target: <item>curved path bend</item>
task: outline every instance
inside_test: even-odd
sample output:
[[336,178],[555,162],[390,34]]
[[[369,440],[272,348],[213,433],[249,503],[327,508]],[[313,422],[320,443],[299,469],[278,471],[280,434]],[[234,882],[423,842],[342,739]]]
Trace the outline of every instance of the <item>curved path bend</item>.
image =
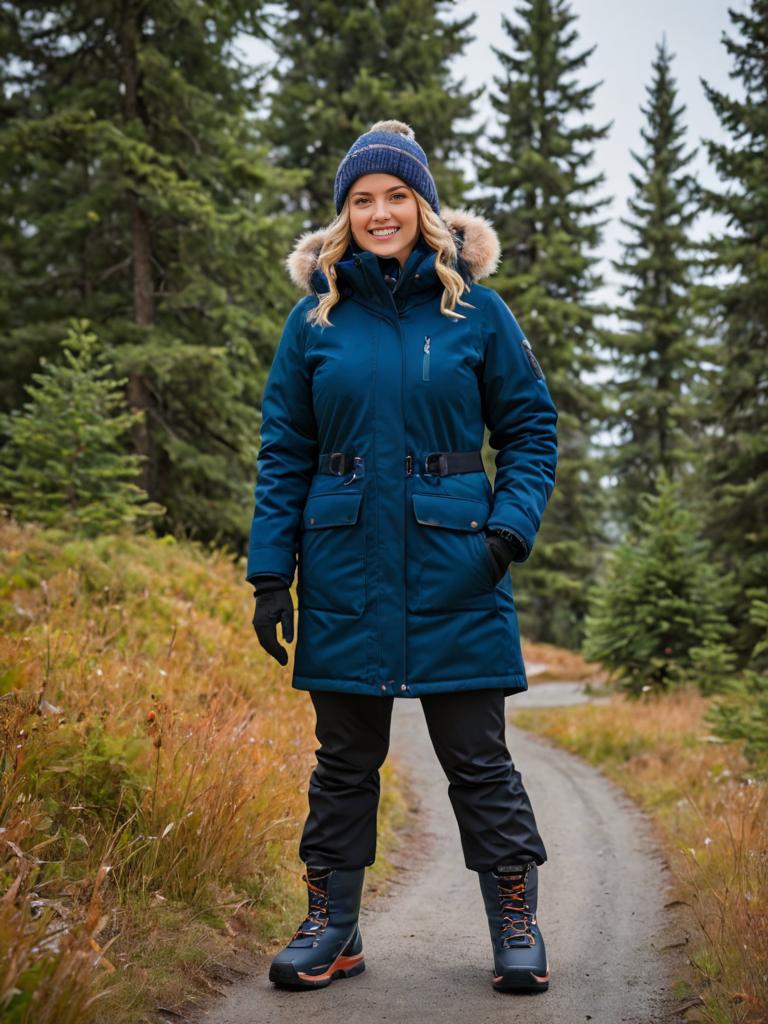
[[[516,1021],[526,1024],[663,1024],[674,1020],[667,956],[661,949],[670,942],[664,910],[668,873],[645,818],[615,785],[578,759],[509,725],[508,745],[528,789],[550,859],[540,870],[539,918],[553,972],[549,991],[534,995],[497,994],[490,986],[492,961],[489,935],[476,874],[464,868],[457,828],[447,794],[447,784],[432,749],[418,700],[396,700],[392,728],[392,751],[408,771],[421,800],[418,835],[401,855],[407,862],[385,896],[377,896],[360,915],[367,969],[361,976],[338,980],[323,990],[297,993],[278,990],[267,981],[268,958],[254,966],[251,976],[234,984],[223,999],[196,1014],[199,1024],[293,1024],[304,1019],[316,1024],[367,1024],[439,1021],[443,1024],[485,1024]],[[573,696],[574,683],[535,685],[523,701],[510,698],[506,707],[557,703],[555,686]]]

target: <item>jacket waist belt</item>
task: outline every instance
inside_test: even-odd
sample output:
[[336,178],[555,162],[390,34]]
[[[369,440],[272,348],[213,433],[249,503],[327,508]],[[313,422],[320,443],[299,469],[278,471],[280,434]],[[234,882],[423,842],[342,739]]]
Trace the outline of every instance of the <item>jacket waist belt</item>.
[[[421,461],[409,454],[405,459],[405,475],[412,475],[415,470],[431,475],[442,476],[459,473],[485,471],[481,451],[477,450],[465,452],[431,452]],[[354,453],[339,451],[328,453],[322,453],[319,457],[317,473],[333,475],[344,475],[356,468]],[[358,456],[359,465],[363,460]]]

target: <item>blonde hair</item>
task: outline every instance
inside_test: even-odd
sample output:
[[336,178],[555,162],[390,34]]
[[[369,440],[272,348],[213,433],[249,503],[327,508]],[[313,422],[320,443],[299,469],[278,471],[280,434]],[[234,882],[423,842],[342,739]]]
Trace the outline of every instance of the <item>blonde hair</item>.
[[[456,243],[451,232],[425,199],[413,189],[413,194],[417,204],[420,230],[426,242],[436,251],[435,270],[444,287],[440,304],[440,313],[453,319],[466,319],[463,314],[455,312],[455,305],[474,308],[459,297],[471,288],[455,268],[457,253]],[[347,250],[351,237],[351,227],[349,211],[349,198],[347,197],[341,210],[326,232],[322,248],[318,256],[318,265],[329,283],[329,290],[320,297],[318,305],[309,312],[307,318],[310,322],[324,326],[332,326],[328,314],[341,298],[337,284],[335,265]]]

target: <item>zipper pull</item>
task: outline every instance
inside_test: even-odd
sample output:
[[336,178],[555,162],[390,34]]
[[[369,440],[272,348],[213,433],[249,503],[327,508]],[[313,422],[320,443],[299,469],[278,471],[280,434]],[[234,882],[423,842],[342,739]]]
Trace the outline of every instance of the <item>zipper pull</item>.
[[429,354],[430,350],[430,342],[431,340],[429,336],[425,336],[424,345],[424,352]]
[[430,360],[430,337],[425,335],[423,351],[423,361],[422,380],[427,382],[430,378],[430,370],[429,366]]

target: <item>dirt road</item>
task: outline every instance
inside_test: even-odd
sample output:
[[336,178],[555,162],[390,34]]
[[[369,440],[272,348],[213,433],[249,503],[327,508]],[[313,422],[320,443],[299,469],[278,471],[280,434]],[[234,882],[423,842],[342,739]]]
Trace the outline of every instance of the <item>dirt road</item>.
[[[671,940],[664,929],[667,872],[653,844],[644,818],[617,788],[584,763],[509,726],[509,748],[528,788],[550,859],[540,870],[539,918],[553,971],[549,992],[535,995],[497,994],[490,986],[492,956],[477,876],[464,867],[455,820],[447,796],[447,784],[431,748],[419,701],[396,701],[392,730],[393,750],[420,788],[422,833],[417,852],[388,895],[362,914],[361,924],[367,968],[361,976],[337,981],[321,991],[293,993],[275,989],[267,980],[268,959],[247,980],[234,984],[226,997],[197,1017],[206,1024],[290,1024],[306,1019],[315,1024],[365,1024],[436,1021],[447,1024],[517,1021],[530,1024],[666,1024],[673,1019],[665,959],[660,948]],[[541,701],[554,703],[552,689],[541,690]],[[526,702],[529,707],[538,688],[534,686]]]

